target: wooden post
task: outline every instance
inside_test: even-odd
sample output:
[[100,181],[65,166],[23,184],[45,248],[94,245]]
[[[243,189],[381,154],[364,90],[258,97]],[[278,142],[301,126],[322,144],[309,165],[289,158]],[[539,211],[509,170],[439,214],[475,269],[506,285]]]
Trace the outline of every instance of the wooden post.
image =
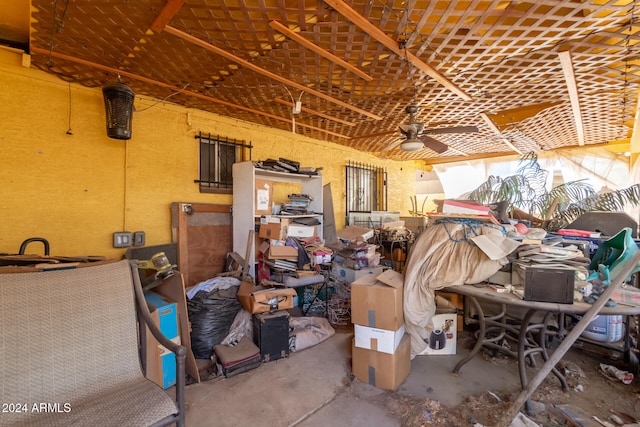
[[522,391],[509,409],[504,415],[496,427],[506,427],[510,425],[517,415],[523,405],[537,388],[574,343],[610,298],[610,296],[624,281],[632,272],[637,264],[640,263],[640,251],[638,251],[595,302],[560,344],[549,359],[548,359],[530,382],[526,388]]

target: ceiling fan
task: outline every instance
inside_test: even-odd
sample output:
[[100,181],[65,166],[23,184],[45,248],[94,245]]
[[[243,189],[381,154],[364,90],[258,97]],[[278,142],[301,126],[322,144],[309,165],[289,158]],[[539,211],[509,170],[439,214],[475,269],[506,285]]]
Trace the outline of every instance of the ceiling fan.
[[418,122],[416,115],[419,109],[418,105],[412,104],[405,108],[406,113],[410,115],[407,123],[400,124],[399,128],[404,138],[389,145],[384,151],[394,148],[399,144],[402,150],[411,152],[420,150],[426,147],[439,154],[446,152],[449,148],[446,144],[431,136],[431,135],[461,133],[479,132],[477,126],[459,126],[429,129],[422,123]]

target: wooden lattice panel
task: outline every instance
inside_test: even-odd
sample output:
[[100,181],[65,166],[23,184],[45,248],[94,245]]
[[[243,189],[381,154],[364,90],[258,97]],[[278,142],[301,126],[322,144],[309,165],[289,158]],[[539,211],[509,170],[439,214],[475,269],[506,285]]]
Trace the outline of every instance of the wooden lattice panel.
[[[586,146],[630,137],[639,84],[638,42],[640,38],[640,0],[556,0],[504,1],[346,0],[342,2],[362,17],[474,99],[467,101],[408,62],[408,55],[390,49],[323,0],[187,0],[167,24],[185,37],[166,31],[150,31],[150,27],[165,5],[165,0],[79,0],[69,1],[33,0],[32,65],[88,87],[99,87],[120,79],[135,92],[227,116],[285,130],[292,130],[291,106],[278,101],[301,100],[306,110],[296,117],[297,133],[397,159],[443,160],[512,152],[504,138],[522,152],[578,146],[578,135],[558,52],[570,49],[578,88]],[[480,133],[437,135],[452,148],[441,155],[427,149],[412,153],[384,149],[401,138],[397,126],[408,119],[404,108],[415,100],[421,107],[416,118],[428,127],[476,125]],[[373,78],[369,81],[274,29],[273,20]],[[481,117],[548,103],[548,107],[527,118],[516,115],[500,127],[500,135],[495,135]],[[186,38],[194,37],[235,57],[225,57],[194,43]]]

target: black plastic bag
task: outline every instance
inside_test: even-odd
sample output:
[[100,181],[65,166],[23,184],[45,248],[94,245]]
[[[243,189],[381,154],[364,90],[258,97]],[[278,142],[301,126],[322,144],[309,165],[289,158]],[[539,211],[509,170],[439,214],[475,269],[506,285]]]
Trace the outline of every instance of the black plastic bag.
[[233,286],[224,290],[215,289],[209,292],[203,291],[198,292],[193,298],[187,301],[188,314],[191,325],[191,346],[196,359],[209,359],[213,352],[213,346],[222,342],[228,333],[235,317],[241,308],[237,295],[238,287]]

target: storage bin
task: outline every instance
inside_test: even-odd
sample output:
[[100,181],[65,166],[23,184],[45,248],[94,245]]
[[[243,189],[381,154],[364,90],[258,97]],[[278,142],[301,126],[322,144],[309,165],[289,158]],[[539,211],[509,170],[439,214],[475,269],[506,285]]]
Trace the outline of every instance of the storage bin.
[[622,315],[597,315],[589,324],[581,336],[595,341],[604,342],[616,342],[621,340],[623,335],[623,322]]

